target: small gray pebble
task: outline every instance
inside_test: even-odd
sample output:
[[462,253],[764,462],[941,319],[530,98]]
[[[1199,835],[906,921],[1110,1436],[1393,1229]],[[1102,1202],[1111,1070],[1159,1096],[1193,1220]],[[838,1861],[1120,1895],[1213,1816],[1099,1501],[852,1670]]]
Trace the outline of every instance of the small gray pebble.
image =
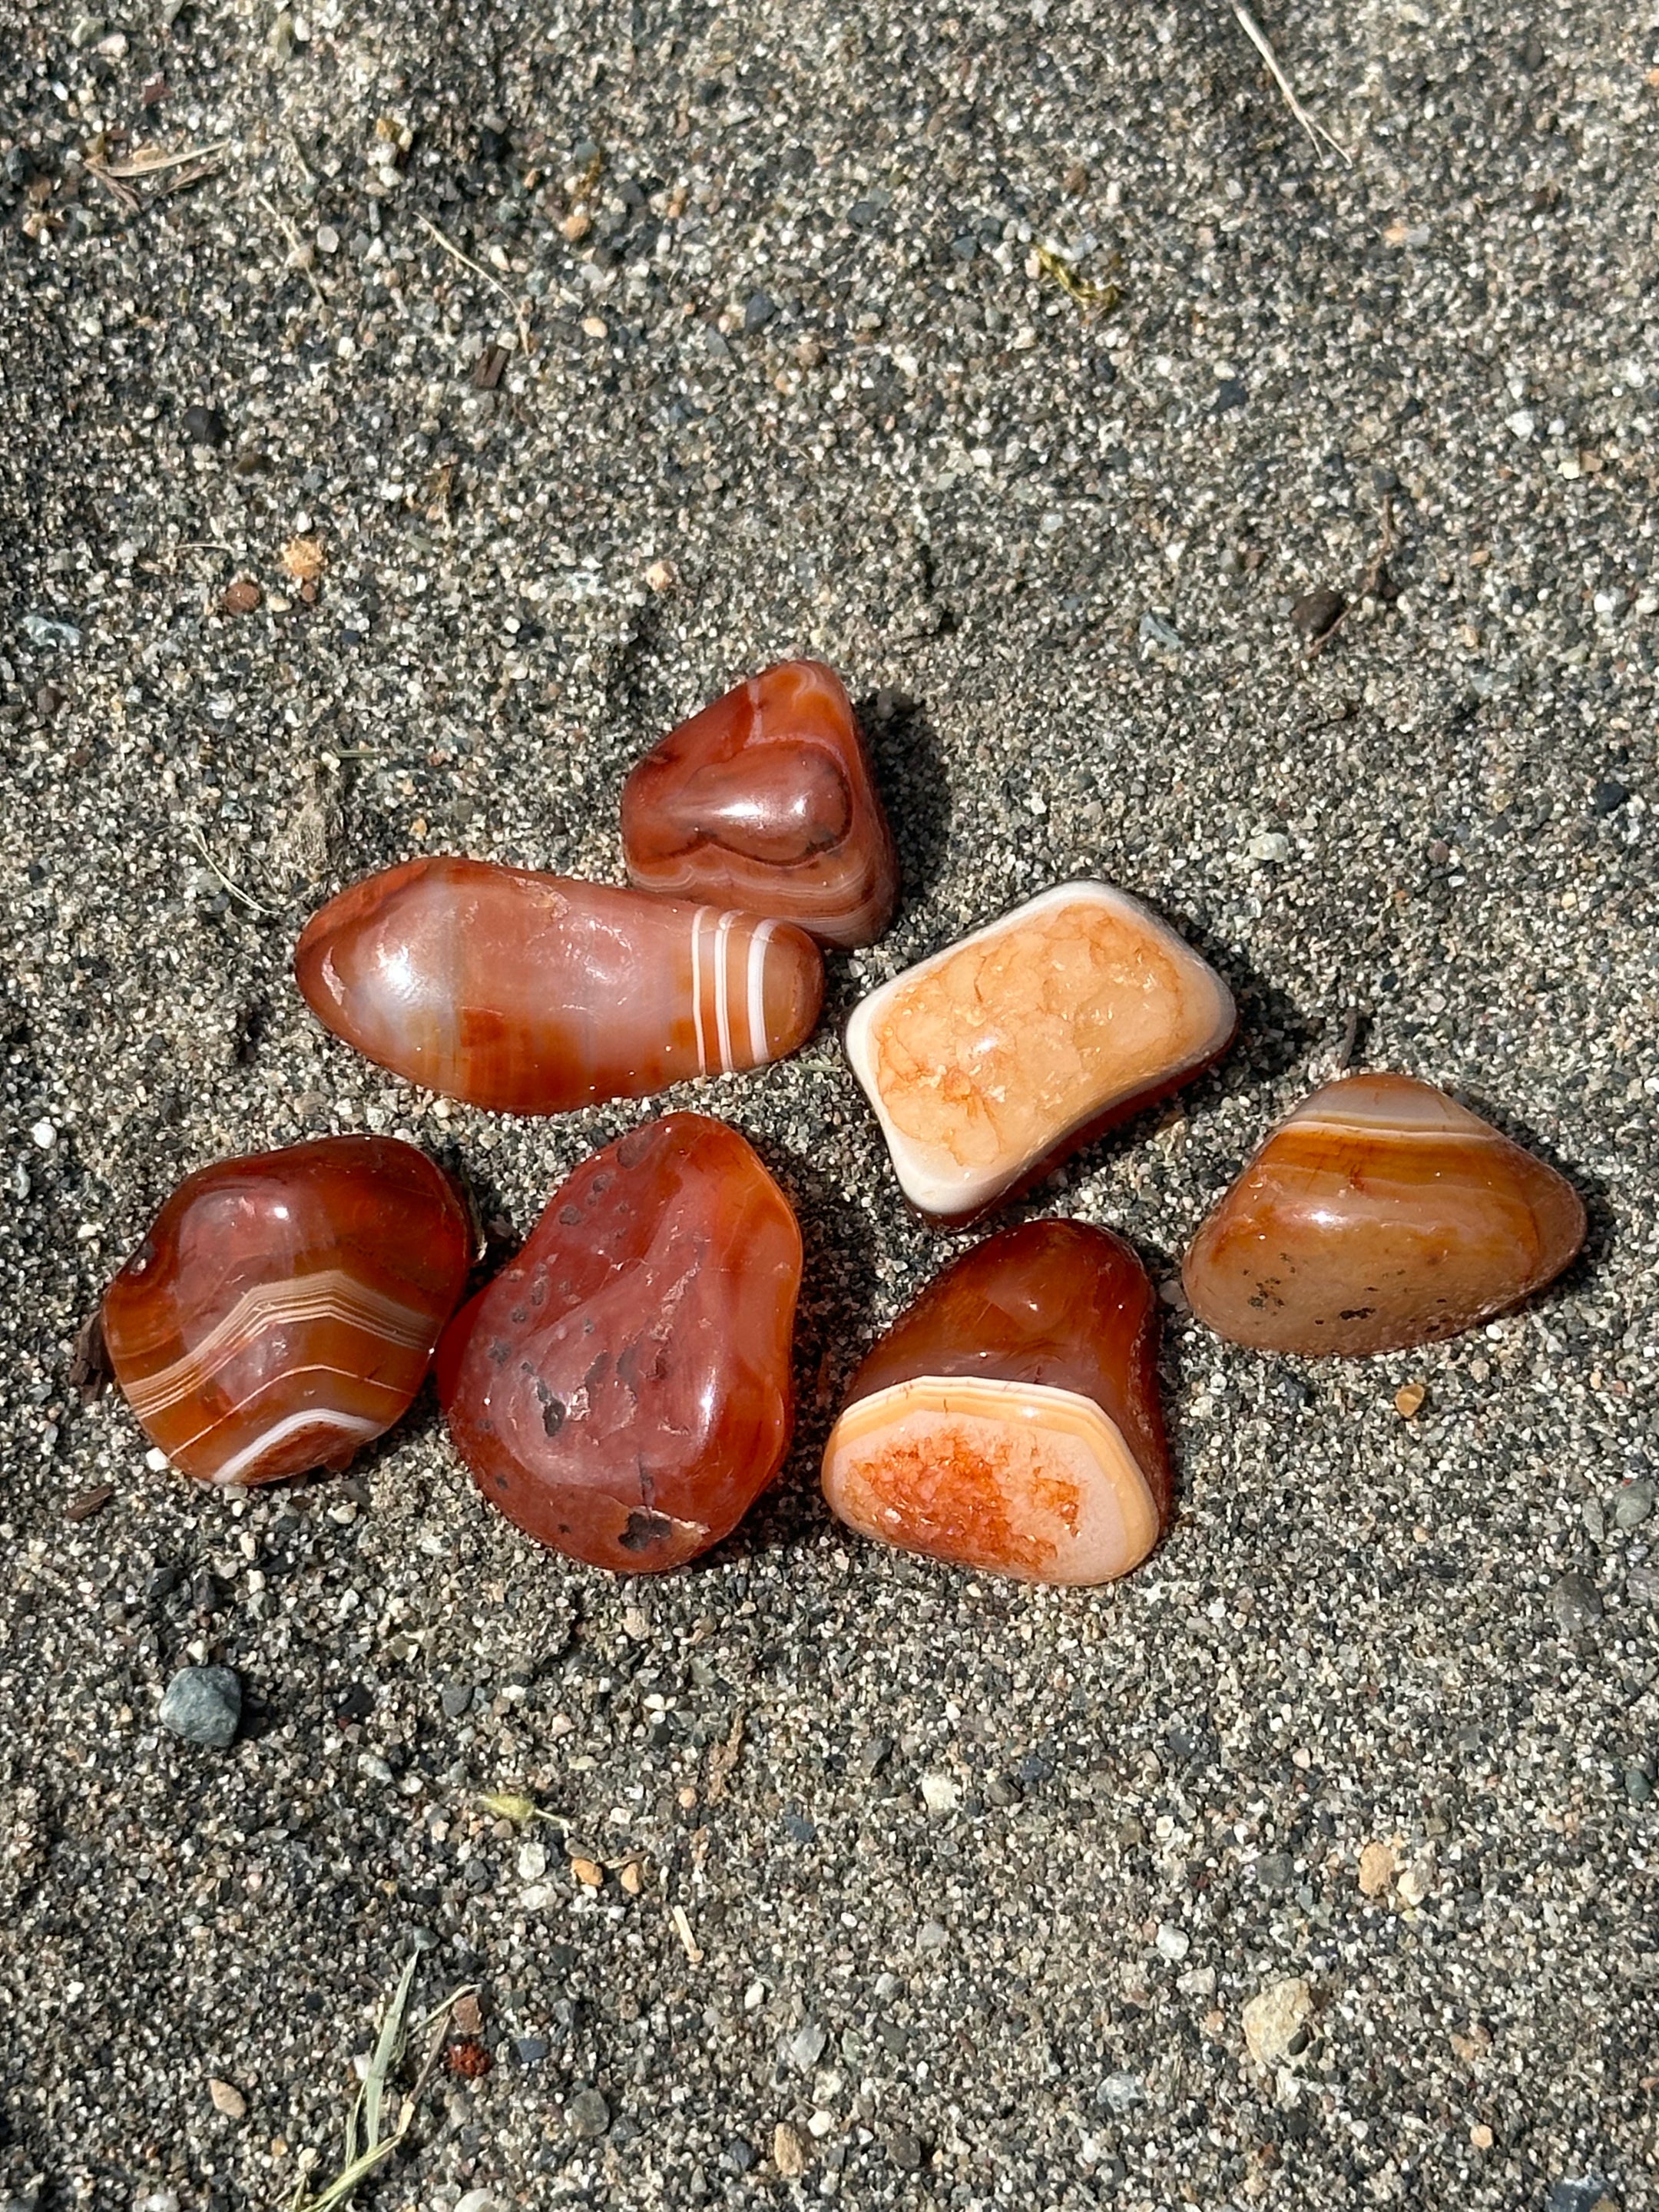
[[1640,1479],[1626,1484],[1615,1494],[1613,1503],[1613,1517],[1615,1527],[1622,1532],[1636,1528],[1647,1519],[1652,1510],[1656,1487],[1650,1480]]
[[1000,1808],[1012,1807],[1023,1802],[1024,1794],[1018,1784],[1010,1778],[1001,1775],[994,1775],[987,1782],[985,1795],[991,1803]]
[[451,1684],[444,1686],[441,1693],[441,1703],[443,1712],[450,1719],[459,1719],[471,1710],[475,1694],[472,1686],[466,1684]]
[[774,302],[764,291],[757,291],[750,296],[744,307],[743,325],[745,333],[752,334],[758,331],[772,320],[775,312]]
[[1604,1540],[1606,1531],[1606,1514],[1601,1500],[1593,1497],[1587,1497],[1581,1504],[1581,1517],[1586,1531],[1592,1541],[1599,1544]]
[[1633,1763],[1625,1768],[1623,1781],[1626,1796],[1633,1803],[1644,1804],[1651,1801],[1654,1787],[1652,1780],[1642,1765]]
[[1552,1605],[1559,1625],[1565,1632],[1572,1632],[1602,1617],[1603,1606],[1599,1594],[1589,1576],[1575,1571],[1560,1577],[1552,1593]]
[[1282,1892],[1289,1889],[1294,1878],[1293,1861],[1288,1853],[1274,1852],[1263,1855],[1254,1863],[1254,1875],[1257,1886],[1269,1891]]
[[887,2138],[887,2152],[891,2163],[902,2172],[915,2172],[921,2168],[926,2157],[926,2148],[921,2137],[910,2130],[902,2128],[893,2131]]
[[206,1747],[226,1748],[234,1741],[240,1721],[241,1688],[238,1677],[228,1668],[215,1666],[185,1668],[174,1675],[163,1697],[159,1715],[162,1725],[185,1741]]
[[547,2039],[533,2036],[524,2036],[515,2039],[514,2045],[514,2053],[520,2063],[527,2066],[538,2063],[549,2055],[550,2045]]
[[1632,1601],[1659,1607],[1659,1569],[1645,1566],[1638,1566],[1631,1569],[1626,1578],[1626,1594]]
[[807,2072],[814,2066],[824,2050],[827,2039],[825,2029],[819,2024],[810,2021],[800,2027],[790,2039],[787,2047],[787,2055],[791,2063],[799,2070]]
[[598,2089],[587,2088],[580,2092],[570,2100],[565,2109],[566,2122],[570,2132],[580,2141],[595,2140],[604,2136],[611,2127],[611,2113],[606,2100]]

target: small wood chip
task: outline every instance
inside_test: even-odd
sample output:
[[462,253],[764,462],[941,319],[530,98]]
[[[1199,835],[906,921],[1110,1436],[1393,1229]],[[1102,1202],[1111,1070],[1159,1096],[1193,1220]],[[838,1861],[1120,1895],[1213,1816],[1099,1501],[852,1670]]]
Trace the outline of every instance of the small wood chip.
[[773,2158],[781,2177],[790,2179],[798,2179],[805,2173],[807,2162],[806,2148],[796,2130],[787,2122],[779,2122],[775,2128],[773,2140]]
[[85,1522],[102,1510],[114,1498],[115,1493],[112,1485],[100,1485],[82,1492],[70,1501],[64,1510],[64,1519],[73,1522]]
[[508,349],[495,343],[486,348],[477,358],[471,380],[474,389],[494,391],[499,386],[502,374],[510,357]]
[[659,559],[652,562],[645,570],[645,581],[653,593],[662,594],[673,587],[678,580],[677,572],[672,562],[665,559]]
[[604,1885],[604,1869],[595,1860],[581,1856],[573,1856],[570,1862],[573,1872],[579,1882],[587,1888],[597,1890]]
[[313,537],[295,537],[284,546],[281,557],[283,565],[289,574],[302,583],[313,582],[321,575],[326,565],[326,556],[319,540]]
[[219,2077],[210,2077],[207,2085],[210,2100],[216,2110],[223,2116],[234,2120],[240,2120],[246,2117],[246,2101],[241,2092],[229,2081]]
[[708,1803],[717,1803],[723,1798],[740,1754],[747,1713],[740,1708],[733,1717],[726,1739],[710,1753],[706,1796]]
[[1419,1381],[1412,1381],[1396,1392],[1394,1401],[1397,1410],[1402,1418],[1408,1419],[1414,1418],[1425,1403],[1428,1395],[1426,1386]]
[[469,1992],[460,1995],[453,2004],[451,2016],[453,2026],[463,2037],[476,2037],[482,2032],[483,2016],[480,2003],[476,1995]]
[[222,603],[224,612],[234,616],[246,615],[257,610],[263,602],[263,592],[258,584],[251,578],[237,578],[227,587]]
[[113,1376],[102,1325],[100,1309],[95,1309],[82,1323],[76,1337],[69,1364],[67,1380],[82,1405],[93,1403],[107,1389]]
[[619,1872],[619,1882],[624,1893],[631,1896],[640,1895],[643,1887],[643,1872],[638,1861],[628,1861],[623,1863]]
[[684,1905],[676,1904],[671,1910],[671,1919],[690,1964],[695,1966],[703,1963],[704,1954],[697,1943]]
[[1480,2151],[1488,2151],[1493,2147],[1494,2136],[1492,2128],[1483,2123],[1474,2125],[1470,2130],[1470,2141],[1473,2147]]
[[585,210],[578,208],[562,221],[559,227],[562,235],[570,243],[577,243],[587,236],[592,228],[592,216]]

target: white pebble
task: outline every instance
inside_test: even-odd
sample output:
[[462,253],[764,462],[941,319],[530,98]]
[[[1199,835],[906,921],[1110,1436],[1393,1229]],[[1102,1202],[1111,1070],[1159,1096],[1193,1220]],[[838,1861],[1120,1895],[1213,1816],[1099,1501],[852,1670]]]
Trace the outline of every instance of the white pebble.
[[58,1133],[57,1128],[51,1120],[43,1118],[32,1126],[30,1133],[33,1143],[41,1150],[50,1150],[54,1145]]

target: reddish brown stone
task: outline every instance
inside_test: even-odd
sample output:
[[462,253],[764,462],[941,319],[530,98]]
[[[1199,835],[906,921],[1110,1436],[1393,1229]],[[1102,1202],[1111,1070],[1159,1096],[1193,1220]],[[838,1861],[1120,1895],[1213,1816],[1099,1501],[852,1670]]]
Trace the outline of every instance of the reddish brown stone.
[[822,956],[809,938],[784,923],[653,896],[642,892],[447,856],[412,861],[358,883],[314,915],[295,949],[299,987],[320,1021],[374,1060],[414,1082],[482,1107],[538,1115],[615,1097],[644,1096],[688,1078],[752,1067],[796,1049],[815,1026],[823,990]]
[[520,1255],[457,1316],[439,1352],[438,1388],[457,1447],[486,1499],[549,1547],[622,1573],[679,1566],[727,1534],[781,1468],[793,1429],[792,1335],[802,1262],[801,1236],[788,1203],[743,1136],[718,1120],[682,1112],[645,1124],[586,1161],[556,1192]]
[[1073,1221],[1043,1221],[1004,1231],[948,1267],[898,1320],[859,1368],[824,1455],[823,1489],[833,1510],[862,1534],[957,1564],[1050,1583],[1099,1583],[1127,1572],[1152,1549],[1169,1512],[1173,1489],[1157,1381],[1158,1302],[1145,1269],[1131,1248],[1107,1232]]
[[414,1147],[392,1139],[344,1135],[217,1164],[187,1178],[170,1197],[102,1303],[103,1331],[116,1379],[153,1442],[185,1473],[219,1483],[268,1482],[319,1467],[343,1468],[362,1446],[399,1419],[421,1385],[438,1338],[464,1285],[472,1250],[469,1217],[447,1176]]
[[1451,1336],[1528,1297],[1567,1266],[1583,1242],[1586,1214],[1578,1195],[1558,1172],[1429,1084],[1395,1073],[1351,1076],[1315,1091],[1273,1133],[1199,1231],[1185,1260],[1183,1282],[1194,1313],[1219,1334],[1246,1346],[1296,1354],[1363,1354],[1401,1349]]
[[623,841],[630,879],[644,888],[788,920],[825,942],[848,947],[872,943],[890,921],[898,890],[897,855],[847,691],[832,671],[817,661],[781,663],[733,690],[663,739],[631,772],[621,801]]

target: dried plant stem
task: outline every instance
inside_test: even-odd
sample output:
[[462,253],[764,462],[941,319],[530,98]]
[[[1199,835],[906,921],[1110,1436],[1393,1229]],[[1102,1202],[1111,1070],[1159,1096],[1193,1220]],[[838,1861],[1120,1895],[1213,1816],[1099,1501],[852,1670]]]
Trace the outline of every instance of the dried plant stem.
[[506,303],[514,318],[521,355],[527,359],[530,350],[530,339],[528,319],[522,306],[495,275],[460,251],[429,218],[416,211],[416,219],[440,246],[459,264],[491,287]]
[[1261,58],[1293,117],[1306,133],[1316,151],[1322,155],[1323,147],[1328,145],[1346,165],[1352,166],[1352,157],[1335,136],[1310,114],[1298,98],[1269,40],[1243,0],[1232,0],[1233,12],[1240,26]]

